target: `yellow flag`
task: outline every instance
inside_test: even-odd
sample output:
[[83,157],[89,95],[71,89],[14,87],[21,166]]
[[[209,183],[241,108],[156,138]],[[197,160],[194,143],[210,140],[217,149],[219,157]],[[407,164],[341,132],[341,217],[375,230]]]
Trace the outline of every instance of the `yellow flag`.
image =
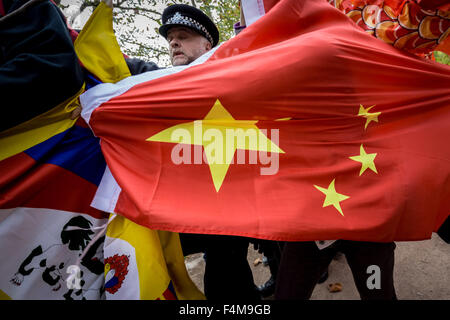
[[141,226],[121,216],[111,216],[115,218],[110,223],[107,230],[104,248],[105,266],[105,290],[107,299],[152,300],[181,299],[179,300],[192,299],[198,300],[206,299],[189,277],[185,265],[178,234],[169,232],[151,230]]
[[97,77],[103,82],[110,83],[115,83],[131,75],[120,48],[114,33],[112,17],[112,8],[108,7],[105,3],[101,2],[91,16],[78,36],[74,44],[76,53],[85,68]]

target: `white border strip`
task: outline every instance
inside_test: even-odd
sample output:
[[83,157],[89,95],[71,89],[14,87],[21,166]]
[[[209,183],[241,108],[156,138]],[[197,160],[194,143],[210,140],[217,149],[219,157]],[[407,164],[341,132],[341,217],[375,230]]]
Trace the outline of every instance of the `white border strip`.
[[104,174],[98,187],[95,195],[91,203],[91,207],[93,207],[99,210],[104,211],[109,213],[113,213],[118,200],[118,198],[121,192],[121,188],[120,187],[114,178],[108,166],[107,165]]
[[241,0],[241,4],[245,18],[246,25],[247,27],[249,26],[256,21],[261,17],[265,15],[264,1],[262,0]]

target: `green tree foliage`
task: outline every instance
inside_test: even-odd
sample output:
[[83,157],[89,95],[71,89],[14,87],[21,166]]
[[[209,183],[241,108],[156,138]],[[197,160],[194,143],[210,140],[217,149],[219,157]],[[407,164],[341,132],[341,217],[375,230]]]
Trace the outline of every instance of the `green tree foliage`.
[[450,65],[450,56],[444,53],[445,52],[438,51],[434,51],[434,55],[437,62],[448,65]]
[[[220,32],[220,41],[225,41],[234,35],[233,24],[239,20],[239,13],[238,0],[181,0],[177,1],[173,0],[113,0],[114,10],[113,8],[114,29],[119,43],[124,53],[130,56],[141,58],[148,61],[153,61],[157,63],[161,66],[168,66],[169,62],[167,44],[162,36],[159,35],[158,29],[161,24],[161,16],[162,12],[166,7],[175,3],[185,3],[196,7],[202,10],[212,18],[217,25]],[[65,12],[73,12],[75,6],[79,6],[79,12],[75,13],[80,16],[84,16],[84,22],[101,1],[97,0],[59,0],[56,1]]]

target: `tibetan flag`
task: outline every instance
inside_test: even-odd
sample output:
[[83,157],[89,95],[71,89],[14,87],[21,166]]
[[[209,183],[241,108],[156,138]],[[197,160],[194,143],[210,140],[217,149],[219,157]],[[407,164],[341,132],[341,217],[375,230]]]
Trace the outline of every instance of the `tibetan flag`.
[[[103,243],[105,237],[100,234],[107,222],[108,215],[89,206],[90,201],[94,196],[106,165],[99,147],[99,141],[80,119],[78,124],[14,156],[6,158],[0,162],[0,258],[1,262],[0,267],[0,289],[4,295],[12,299],[100,299],[103,294]],[[86,250],[83,258],[78,262],[79,256]]]
[[[67,65],[75,70],[81,70],[75,50],[83,61],[85,67],[103,81],[115,81],[130,74],[117,43],[103,43],[97,39],[94,49],[114,48],[119,50],[106,50],[108,54],[96,57],[87,43],[96,37],[91,33],[93,29],[112,34],[112,13],[103,3],[95,16],[107,17],[106,25],[110,24],[110,29],[104,30],[105,20],[100,19],[100,25],[90,23],[74,46],[59,46],[60,42],[72,43],[65,24],[54,6],[48,1],[29,1],[25,10],[15,12],[14,20],[0,20],[0,34],[12,34],[14,30],[24,29],[31,35],[46,35],[47,40],[34,47],[29,44],[35,37],[12,39],[2,52],[6,54],[1,61],[2,75],[0,84],[3,102],[8,103],[15,112],[4,117],[8,129],[0,131],[0,262],[0,299],[30,299],[59,300],[102,299],[109,298],[104,290],[111,289],[115,271],[119,271],[111,245],[104,249],[105,237],[116,236],[124,244],[130,238],[129,233],[133,230],[132,239],[140,244],[133,249],[136,256],[145,258],[144,270],[136,271],[136,264],[121,265],[121,282],[131,285],[133,298],[158,299],[200,299],[202,295],[190,280],[186,270],[177,235],[147,229],[138,231],[129,224],[119,224],[124,218],[116,219],[114,224],[108,225],[109,213],[97,210],[90,206],[106,168],[106,164],[100,149],[99,141],[82,119],[70,120],[71,111],[78,105],[78,96],[85,88],[77,72],[71,72],[69,67],[64,73],[53,73],[54,69]],[[2,70],[17,70],[23,64],[37,67],[9,74],[16,83],[12,90],[8,90],[9,83],[2,76],[9,75]],[[26,112],[20,109],[25,98],[33,102],[28,108],[36,107],[30,117],[21,118]],[[30,88],[26,96],[15,96],[18,82],[26,85],[18,88]],[[105,260],[108,266],[108,288],[105,284]],[[109,68],[111,61],[120,61],[114,68]],[[133,281],[140,277],[142,281],[137,287]],[[29,51],[35,47],[42,57]],[[57,56],[60,64],[48,61]],[[69,89],[74,83],[78,83],[74,91]],[[48,89],[36,94],[36,88]],[[122,249],[117,239],[115,248]],[[14,40],[21,45],[12,50],[15,44]],[[131,269],[128,277],[123,273]],[[43,62],[35,65],[31,61]],[[59,94],[63,98],[54,100]],[[115,37],[102,37],[107,40]]]
[[106,300],[178,300],[194,299],[199,300],[206,299],[189,277],[185,265],[179,238],[177,233],[152,230],[136,224],[121,216],[112,215],[107,231],[104,249],[105,263],[105,288]]
[[114,84],[99,85],[82,95],[83,116],[100,142],[110,173],[103,178],[92,206],[122,215],[136,223],[153,229],[190,233],[223,234],[292,241],[339,239],[386,242],[428,239],[448,217],[450,210],[450,150],[447,146],[450,133],[450,68],[409,54],[366,33],[344,14],[324,0],[283,0],[234,38],[190,64],[133,76]]

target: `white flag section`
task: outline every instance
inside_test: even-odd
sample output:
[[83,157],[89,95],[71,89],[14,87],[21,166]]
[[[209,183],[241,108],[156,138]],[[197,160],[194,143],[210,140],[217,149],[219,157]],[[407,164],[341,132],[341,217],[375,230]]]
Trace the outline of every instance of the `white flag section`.
[[241,3],[242,8],[244,13],[246,24],[246,26],[249,26],[265,14],[264,1],[262,0],[242,0]]
[[103,249],[104,237],[101,237],[87,249],[78,266],[77,260],[89,243],[103,228],[108,219],[96,219],[89,215],[57,210],[34,208],[0,209],[0,275],[0,298],[20,300],[29,299],[62,300],[101,299],[104,284]]

